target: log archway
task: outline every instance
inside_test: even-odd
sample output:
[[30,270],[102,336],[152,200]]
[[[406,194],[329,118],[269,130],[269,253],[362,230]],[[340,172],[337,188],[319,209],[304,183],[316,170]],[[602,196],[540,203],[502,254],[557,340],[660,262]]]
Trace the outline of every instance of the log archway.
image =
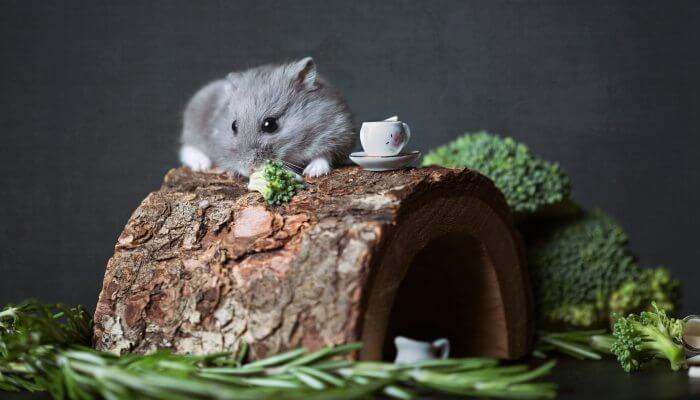
[[235,350],[245,342],[252,344],[252,359],[303,345],[311,349],[363,339],[365,345],[358,357],[376,360],[392,348],[384,344],[393,334],[451,337],[457,355],[488,355],[507,358],[519,357],[527,352],[532,329],[529,288],[519,240],[513,229],[504,198],[488,179],[472,171],[440,168],[425,168],[379,173],[347,167],[312,181],[289,203],[276,207],[265,206],[259,194],[246,192],[244,180],[226,173],[195,173],[185,168],[169,171],[160,190],[150,194],[133,213],[120,237],[107,267],[95,315],[95,348],[119,353],[151,351],[166,347],[185,354]]
[[426,192],[415,204],[421,204],[417,209],[410,209],[410,202],[389,237],[383,256],[380,260],[370,287],[362,339],[367,343],[361,356],[372,359],[389,358],[394,354],[392,339],[399,335],[429,340],[446,336],[452,343],[452,354],[458,356],[491,356],[503,358],[514,358],[524,355],[530,344],[531,322],[531,299],[519,238],[512,228],[509,220],[494,207],[494,203],[486,198],[445,189]]
[[509,338],[502,332],[508,332],[503,302],[492,262],[481,243],[468,234],[457,232],[438,237],[417,253],[408,268],[395,296],[387,324],[383,350],[384,358],[390,360],[395,357],[393,338],[403,336],[425,341],[431,341],[444,336],[450,340],[452,356],[459,357],[478,355],[504,357],[508,356]]

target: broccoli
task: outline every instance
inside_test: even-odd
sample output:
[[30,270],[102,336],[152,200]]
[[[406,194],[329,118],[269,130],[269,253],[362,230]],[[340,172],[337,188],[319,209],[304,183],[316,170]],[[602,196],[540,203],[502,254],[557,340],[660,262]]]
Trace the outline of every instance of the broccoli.
[[627,247],[628,238],[623,229],[612,219],[598,210],[579,216],[548,223],[545,229],[541,223],[539,232],[528,232],[528,258],[540,320],[546,323],[588,328],[608,325],[611,308],[619,313],[628,313],[647,308],[652,300],[662,300],[661,307],[672,312],[677,308],[678,282],[670,279],[668,271],[662,268],[651,270],[642,269],[637,263],[634,256]]
[[558,165],[532,154],[527,147],[509,138],[480,132],[465,134],[455,140],[428,153],[423,160],[423,165],[438,165],[472,168],[491,178],[504,195],[528,243],[528,258],[540,321],[551,326],[562,325],[585,328],[601,327],[610,324],[610,311],[623,314],[648,310],[652,301],[656,301],[659,307],[671,312],[678,309],[679,285],[665,268],[641,269],[627,245],[627,235],[616,222],[599,211],[585,213],[570,199],[570,180]]
[[528,147],[508,137],[504,138],[484,132],[466,134],[447,144],[430,151],[424,158],[422,165],[439,165],[451,167],[467,167],[478,171],[493,180],[496,186],[503,192],[509,206],[518,220],[533,214],[554,214],[567,213],[574,205],[569,201],[570,191],[570,179],[558,164],[546,161],[530,152]]
[[303,184],[298,181],[296,174],[286,169],[280,162],[274,161],[267,161],[263,166],[250,175],[248,190],[260,192],[268,204],[277,205],[290,201],[297,191],[303,187]]
[[681,339],[684,324],[682,320],[668,317],[665,312],[653,303],[654,310],[650,312],[644,311],[637,315],[631,314],[626,317],[620,317],[614,325],[613,334],[616,340],[612,345],[611,349],[625,371],[629,372],[638,370],[643,363],[654,358],[665,358],[669,360],[671,369],[675,371],[684,366],[685,360]]
[[656,303],[659,308],[671,312],[676,311],[680,302],[680,285],[678,281],[671,278],[669,271],[665,268],[659,267],[652,269],[643,269],[636,278],[631,279],[621,285],[622,286],[612,293],[609,299],[609,309],[612,315],[622,315],[652,310],[651,304]]
[[600,360],[602,355],[611,354],[617,357],[618,361],[625,371],[630,372],[638,370],[642,364],[654,358],[665,358],[669,360],[672,370],[676,371],[685,365],[685,354],[682,344],[682,337],[684,322],[667,316],[665,311],[652,302],[651,311],[643,311],[638,314],[630,314],[626,317],[618,317],[617,321],[614,326],[612,335],[608,334],[606,330],[588,331],[539,332],[533,355],[543,358],[549,353],[556,351],[581,359]]

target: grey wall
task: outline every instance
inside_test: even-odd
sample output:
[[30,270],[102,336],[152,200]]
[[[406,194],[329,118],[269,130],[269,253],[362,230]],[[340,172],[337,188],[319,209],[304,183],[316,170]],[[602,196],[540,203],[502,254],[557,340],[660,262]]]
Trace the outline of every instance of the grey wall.
[[93,306],[101,283],[103,269],[119,233],[132,210],[149,191],[158,187],[163,173],[176,164],[177,138],[183,104],[198,86],[233,69],[312,54],[322,72],[342,89],[360,120],[398,114],[411,125],[414,135],[412,146],[423,151],[468,130],[486,129],[512,136],[529,144],[535,152],[559,161],[574,179],[576,198],[585,205],[601,207],[620,220],[631,234],[632,245],[646,265],[665,263],[685,282],[687,310],[700,311],[700,291],[691,289],[700,277],[700,244],[696,234],[700,190],[697,164],[700,91],[700,3],[693,1],[470,1],[438,2],[296,1],[256,1],[62,2],[5,1],[0,4],[0,288],[0,303],[31,297]]

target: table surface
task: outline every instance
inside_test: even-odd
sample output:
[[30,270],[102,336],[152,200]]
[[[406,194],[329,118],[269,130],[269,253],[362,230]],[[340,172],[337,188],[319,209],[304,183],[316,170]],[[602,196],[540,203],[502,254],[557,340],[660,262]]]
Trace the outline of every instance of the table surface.
[[[686,371],[673,372],[660,361],[637,373],[629,374],[623,371],[613,359],[607,359],[600,361],[581,361],[559,356],[557,365],[548,379],[557,383],[559,387],[557,398],[571,400],[582,399],[700,399],[700,379],[690,380]],[[31,400],[50,399],[45,393],[6,393],[0,392],[0,399],[22,399]],[[430,396],[423,399],[427,400],[452,399],[456,397]]]
[[566,399],[693,399],[700,398],[700,379],[689,379],[687,370],[672,372],[668,365],[659,360],[641,371],[633,373],[626,373],[614,359],[606,359],[599,361],[582,361],[564,357],[560,357],[551,375],[551,379],[559,384],[557,398]]

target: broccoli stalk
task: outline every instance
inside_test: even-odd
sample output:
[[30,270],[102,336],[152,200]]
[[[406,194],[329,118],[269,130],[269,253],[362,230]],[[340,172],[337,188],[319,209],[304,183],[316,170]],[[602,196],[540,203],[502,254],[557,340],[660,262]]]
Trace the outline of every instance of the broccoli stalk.
[[250,175],[248,186],[248,191],[259,191],[267,203],[273,205],[278,205],[284,202],[290,201],[297,191],[303,187],[303,184],[298,181],[298,176],[292,172],[284,168],[282,164],[278,162],[267,160],[263,166]]
[[685,361],[681,338],[684,324],[682,320],[668,317],[664,310],[660,309],[653,303],[654,312],[643,311],[637,315],[631,314],[626,317],[620,317],[614,325],[613,334],[616,340],[613,344],[611,349],[624,369],[629,372],[638,370],[643,363],[655,358],[664,358],[669,360],[671,369],[675,371],[683,367]]

